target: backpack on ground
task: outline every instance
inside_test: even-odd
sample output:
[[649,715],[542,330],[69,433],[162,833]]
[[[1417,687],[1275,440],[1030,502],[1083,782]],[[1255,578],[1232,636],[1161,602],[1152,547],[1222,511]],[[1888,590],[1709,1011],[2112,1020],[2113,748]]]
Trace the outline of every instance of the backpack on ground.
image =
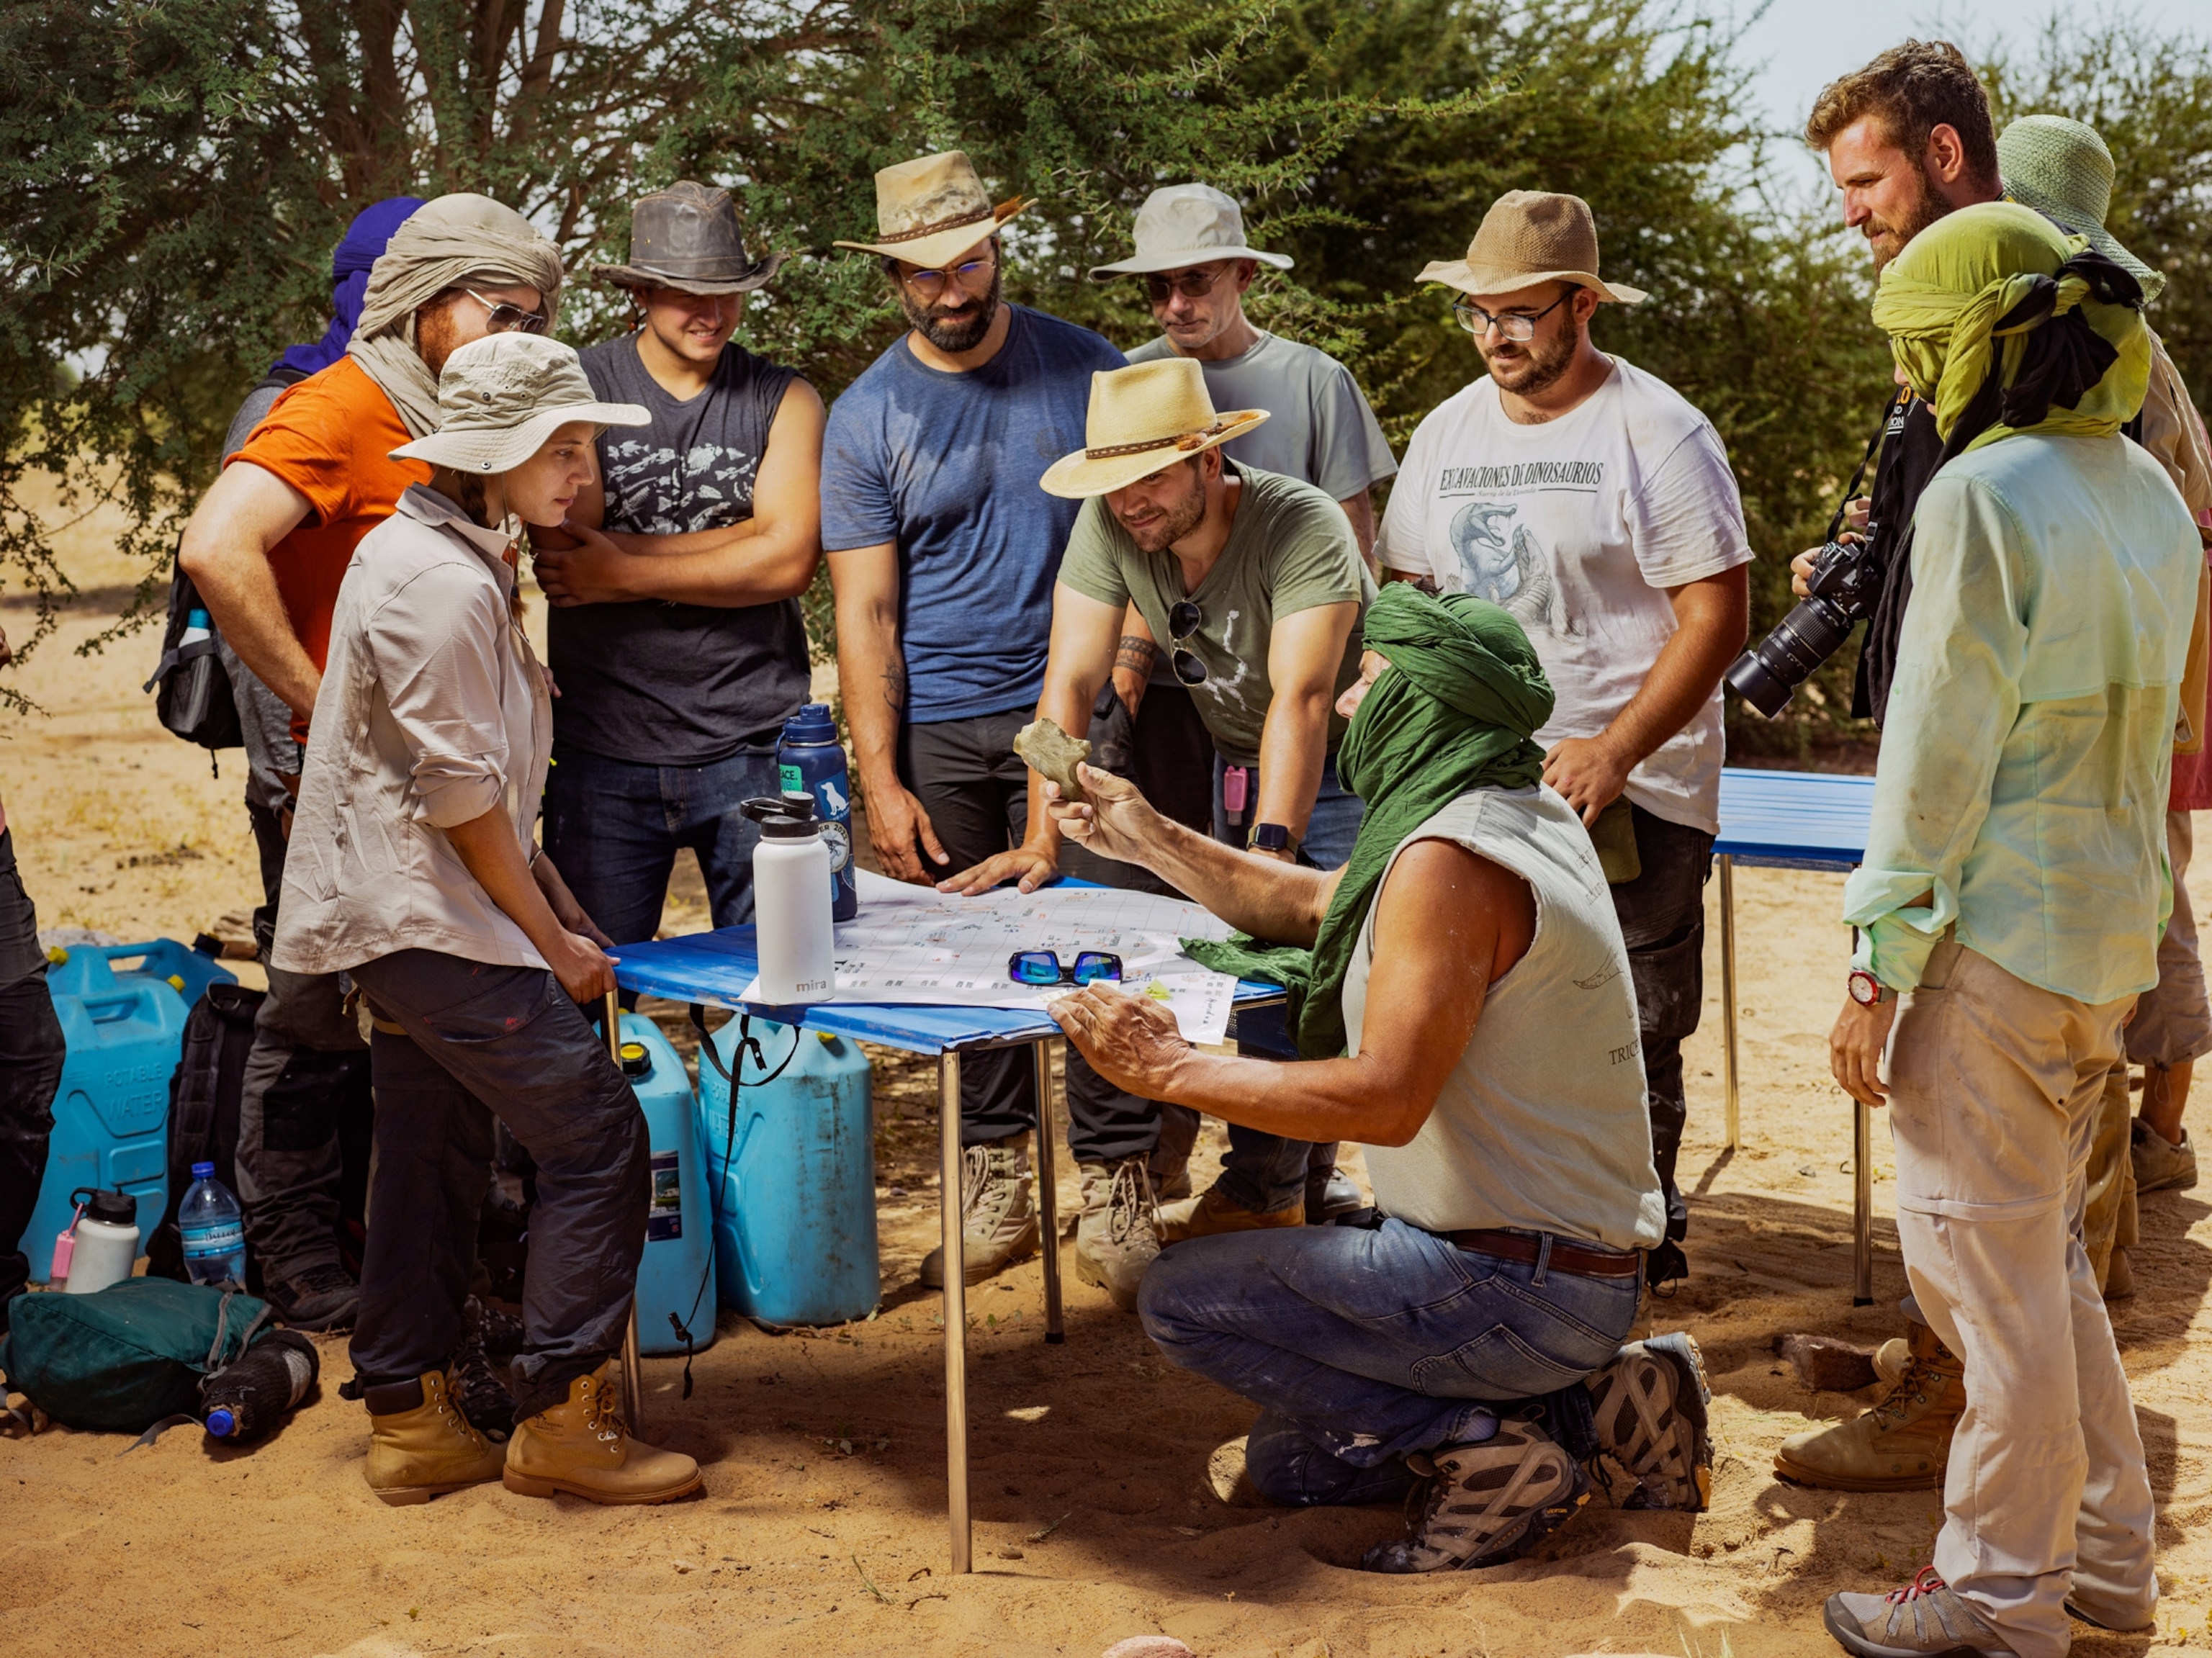
[[156,712],[161,725],[177,737],[206,748],[211,751],[243,746],[242,726],[212,622],[189,575],[178,564],[173,569],[161,657],[152,676],[142,689],[151,692],[158,685]]
[[172,1416],[195,1412],[202,1376],[232,1363],[268,1333],[271,1311],[267,1303],[233,1288],[174,1283],[164,1278],[125,1279],[90,1295],[46,1293],[21,1296],[10,1305],[10,1333],[0,1344],[0,1365],[11,1386],[56,1421],[77,1429],[136,1434]]
[[171,1078],[167,1147],[168,1194],[166,1209],[147,1242],[148,1275],[183,1282],[187,1280],[177,1218],[179,1206],[191,1181],[191,1165],[201,1161],[215,1163],[217,1178],[234,1193],[238,1188],[236,1165],[244,1070],[252,1043],[256,1017],[266,993],[236,984],[212,983],[191,1008],[182,1037],[180,1060]]

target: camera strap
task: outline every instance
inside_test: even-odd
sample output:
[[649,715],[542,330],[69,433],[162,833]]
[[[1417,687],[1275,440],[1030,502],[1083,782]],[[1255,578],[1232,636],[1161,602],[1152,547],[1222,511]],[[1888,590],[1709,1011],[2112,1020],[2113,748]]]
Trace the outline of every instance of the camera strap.
[[1901,390],[1893,395],[1868,444],[1826,530],[1823,541],[1833,543],[1841,530],[1851,501],[1857,497],[1860,487],[1885,437],[1909,404],[1911,393]]

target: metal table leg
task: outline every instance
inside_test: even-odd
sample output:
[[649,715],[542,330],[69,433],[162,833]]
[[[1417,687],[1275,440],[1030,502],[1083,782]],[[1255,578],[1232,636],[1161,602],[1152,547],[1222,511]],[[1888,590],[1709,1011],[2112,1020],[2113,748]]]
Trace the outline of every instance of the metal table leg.
[[1056,1210],[1056,1176],[1049,1037],[1032,1044],[1038,1116],[1037,1155],[1038,1204],[1042,1236],[1046,1327],[1044,1340],[1049,1345],[1062,1345],[1064,1335]]
[[1726,1148],[1732,1152],[1741,1148],[1737,1005],[1738,999],[1733,905],[1733,856],[1724,853],[1719,858],[1722,961],[1723,987],[1724,1087]]
[[1853,1099],[1854,1156],[1854,1306],[1866,1306],[1872,1303],[1872,1196],[1871,1109],[1864,1102]]
[[[635,1300],[634,1296],[627,1316],[623,1348],[623,1411],[629,1432],[641,1438],[645,1433],[642,1422],[642,1381]],[[619,1072],[621,1066],[620,1011],[617,992],[610,990],[605,999],[603,1025],[610,1057]]]
[[945,1266],[943,1295],[948,1491],[951,1572],[963,1575],[972,1570],[964,1352],[965,1318],[964,1249],[963,1238],[960,1055],[948,1049],[939,1055],[939,1080],[941,1131],[941,1238]]

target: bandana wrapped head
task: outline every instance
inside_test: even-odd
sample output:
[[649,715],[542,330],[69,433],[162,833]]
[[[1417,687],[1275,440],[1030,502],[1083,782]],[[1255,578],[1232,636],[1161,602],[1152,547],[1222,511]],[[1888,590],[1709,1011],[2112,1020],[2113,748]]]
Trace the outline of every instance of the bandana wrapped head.
[[2024,434],[2092,436],[2112,435],[2140,410],[2147,391],[2151,356],[2140,282],[2118,264],[2025,206],[1992,202],[1955,210],[1918,234],[1884,271],[1872,313],[1914,391],[1930,403],[1949,455]]
[[1541,781],[1543,752],[1532,738],[1551,714],[1554,695],[1521,625],[1501,607],[1467,594],[1430,597],[1406,582],[1386,585],[1366,614],[1363,640],[1391,665],[1371,685],[1347,730],[1337,756],[1343,786],[1361,798],[1365,809],[1353,851],[1311,950],[1260,944],[1241,935],[1223,944],[1183,940],[1187,952],[1210,967],[1285,986],[1289,1023],[1304,1058],[1340,1056],[1347,1047],[1340,989],[1366,916],[1399,844],[1450,802],[1473,789],[1529,789]]

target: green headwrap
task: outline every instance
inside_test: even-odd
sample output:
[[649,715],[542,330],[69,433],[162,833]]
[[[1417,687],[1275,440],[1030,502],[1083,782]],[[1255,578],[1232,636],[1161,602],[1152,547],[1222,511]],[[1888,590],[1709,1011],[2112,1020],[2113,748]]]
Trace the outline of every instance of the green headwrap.
[[1467,594],[1431,598],[1406,582],[1385,585],[1364,619],[1364,643],[1392,665],[1371,686],[1346,731],[1337,757],[1340,781],[1365,804],[1352,853],[1310,950],[1286,946],[1263,947],[1241,934],[1223,944],[1184,939],[1186,952],[1209,967],[1285,986],[1289,1023],[1302,1055],[1311,1060],[1341,1056],[1347,1046],[1340,992],[1356,943],[1390,859],[1400,843],[1455,799],[1476,788],[1522,789],[1540,782],[1543,752],[1531,737],[1551,714],[1554,696],[1520,623],[1501,607]]
[[2117,273],[2130,288],[2135,282],[2091,250],[2085,239],[2063,234],[2039,215],[2014,203],[1990,203],[1956,210],[1917,235],[1882,274],[1872,319],[1891,339],[1893,355],[1916,392],[1933,404],[1937,428],[1948,444],[1984,392],[1995,361],[2000,386],[2008,393],[2019,386],[2034,333],[2052,329],[2077,310],[2089,331],[2116,355],[2100,374],[2081,373],[2072,407],[2055,398],[2039,418],[2016,425],[1995,418],[1965,446],[1966,452],[2018,434],[2110,436],[2140,410],[2147,391],[2151,359],[2149,336],[2136,307],[2100,299],[2093,265]]

